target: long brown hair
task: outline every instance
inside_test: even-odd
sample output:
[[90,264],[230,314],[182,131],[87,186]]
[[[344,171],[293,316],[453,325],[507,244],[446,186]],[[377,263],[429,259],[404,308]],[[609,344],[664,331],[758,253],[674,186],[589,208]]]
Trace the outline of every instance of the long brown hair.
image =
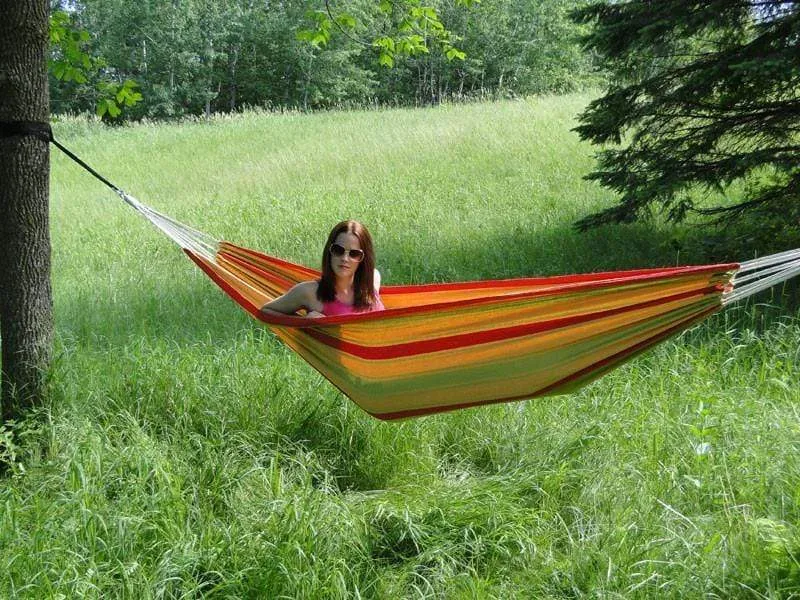
[[349,233],[357,237],[364,253],[364,257],[357,267],[354,277],[354,307],[362,309],[370,306],[377,301],[374,283],[375,255],[371,236],[365,226],[355,220],[346,220],[337,224],[331,231],[323,250],[322,261],[322,274],[318,283],[317,298],[322,302],[333,302],[336,296],[335,283],[335,276],[331,264],[330,248],[340,233]]

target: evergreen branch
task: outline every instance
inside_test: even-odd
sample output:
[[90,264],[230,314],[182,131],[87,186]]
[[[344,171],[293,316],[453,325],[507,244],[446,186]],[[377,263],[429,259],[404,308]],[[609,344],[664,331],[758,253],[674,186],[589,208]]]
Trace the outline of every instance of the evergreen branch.
[[800,174],[796,174],[786,186],[773,186],[768,188],[766,192],[753,199],[729,206],[720,206],[708,208],[692,208],[691,211],[704,216],[709,216],[738,217],[755,208],[759,208],[778,201],[785,200],[788,192],[794,193],[796,199],[800,198]]

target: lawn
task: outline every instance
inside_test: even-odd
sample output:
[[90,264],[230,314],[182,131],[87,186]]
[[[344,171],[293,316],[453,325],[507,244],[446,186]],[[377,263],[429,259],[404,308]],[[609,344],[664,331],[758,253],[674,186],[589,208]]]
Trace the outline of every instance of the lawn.
[[[784,598],[800,595],[800,314],[779,290],[717,315],[576,393],[386,424],[366,415],[212,285],[175,246],[89,175],[54,150],[51,189],[56,356],[50,379],[51,400],[36,418],[18,425],[13,472],[0,482],[0,598],[576,598]],[[203,232],[316,267],[330,226],[344,218],[358,218],[371,229],[385,284],[514,277],[704,262],[696,227],[677,228],[659,220],[576,233],[572,222],[615,201],[609,192],[582,178],[593,168],[592,149],[569,130],[590,95],[573,95],[420,109],[349,111],[310,114],[253,112],[205,121],[111,127],[69,118],[55,125],[55,136],[127,192]]]

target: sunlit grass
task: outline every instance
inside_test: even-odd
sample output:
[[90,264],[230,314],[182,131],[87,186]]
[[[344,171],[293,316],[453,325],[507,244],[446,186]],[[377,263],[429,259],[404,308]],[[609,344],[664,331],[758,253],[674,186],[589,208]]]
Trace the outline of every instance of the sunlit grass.
[[[800,505],[800,321],[777,295],[767,304],[734,307],[570,396],[475,409],[398,423],[383,423],[368,417],[221,294],[165,239],[75,165],[54,153],[52,207],[57,340],[50,407],[19,429],[16,469],[0,485],[0,597],[255,598],[763,597],[783,598],[800,593],[798,513]],[[608,193],[581,178],[592,168],[591,150],[568,131],[588,97],[572,96],[430,109],[302,114],[249,114],[200,123],[104,128],[72,121],[57,125],[56,135],[130,194],[208,233],[315,266],[328,228],[343,217],[359,218],[373,231],[385,282],[396,283],[493,278],[695,262],[705,257],[677,255],[673,239],[688,235],[659,224],[613,227],[577,235],[571,222],[613,201]]]

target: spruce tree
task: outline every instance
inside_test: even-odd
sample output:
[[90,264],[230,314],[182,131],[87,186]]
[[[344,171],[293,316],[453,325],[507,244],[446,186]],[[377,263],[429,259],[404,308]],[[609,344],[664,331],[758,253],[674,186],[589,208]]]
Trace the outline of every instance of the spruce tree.
[[621,194],[618,204],[577,223],[581,229],[604,223],[633,221],[660,207],[675,222],[695,211],[725,222],[742,215],[771,214],[796,228],[800,207],[800,1],[768,0],[630,0],[622,2],[595,2],[573,12],[575,21],[593,26],[583,40],[586,47],[596,52],[610,74],[608,90],[582,113],[577,131],[581,138],[603,146],[599,152],[597,169],[588,177]]

